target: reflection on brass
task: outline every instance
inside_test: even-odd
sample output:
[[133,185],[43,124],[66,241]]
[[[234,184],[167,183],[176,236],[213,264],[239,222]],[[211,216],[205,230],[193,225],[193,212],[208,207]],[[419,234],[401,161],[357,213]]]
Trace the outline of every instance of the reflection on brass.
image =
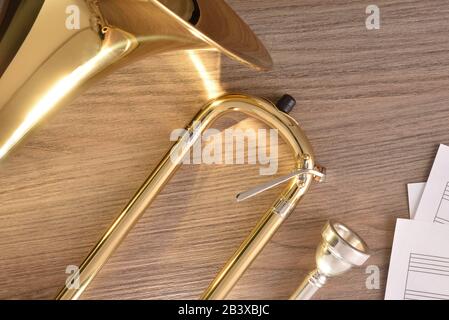
[[310,273],[290,298],[290,300],[310,300],[316,292],[326,284],[328,278],[334,277],[342,274],[348,271],[353,267],[363,265],[370,256],[368,247],[364,241],[353,231],[341,223],[329,221],[322,230],[322,240],[316,251],[316,269]]
[[0,78],[5,71],[7,67],[16,54],[26,37],[32,27],[35,20],[43,4],[44,0],[27,1],[19,0],[12,1],[8,0],[0,0]]
[[78,299],[82,293],[104,265],[151,203],[156,197],[180,165],[182,160],[204,131],[222,116],[231,112],[240,112],[253,117],[263,122],[272,128],[277,129],[280,135],[290,147],[295,161],[295,170],[307,170],[301,175],[297,175],[289,180],[285,189],[266,212],[245,240],[203,294],[202,299],[224,299],[245,271],[255,259],[296,206],[315,179],[313,172],[317,172],[314,154],[307,138],[294,119],[267,100],[244,95],[226,95],[213,100],[204,106],[188,126],[186,132],[170,150],[123,210],[93,249],[81,265],[78,279],[80,284],[80,289],[69,289],[65,286],[58,295],[57,299]]
[[[60,106],[67,103],[95,80],[119,67],[143,56],[178,50],[213,48],[240,62],[259,69],[269,69],[272,64],[270,56],[263,45],[246,25],[223,0],[40,0],[0,0],[0,161],[32,130]],[[70,5],[80,9],[80,28],[72,30],[66,29],[67,10]]]

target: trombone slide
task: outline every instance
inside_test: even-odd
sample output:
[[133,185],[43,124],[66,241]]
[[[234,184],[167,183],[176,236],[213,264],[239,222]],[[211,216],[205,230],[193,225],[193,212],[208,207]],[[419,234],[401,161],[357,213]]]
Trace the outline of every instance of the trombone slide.
[[[243,95],[226,95],[213,100],[205,105],[187,128],[186,132],[174,145],[155,169],[98,242],[81,265],[79,271],[79,279],[80,287],[76,289],[62,288],[56,299],[78,299],[89,284],[107,261],[151,203],[169,180],[181,163],[183,158],[200,136],[196,133],[201,133],[213,124],[217,119],[230,112],[241,112],[249,116],[253,116],[273,128],[278,130],[281,137],[290,145],[297,169],[315,170],[315,162],[311,145],[295,120],[285,113],[277,109],[275,105],[264,99]],[[309,188],[314,179],[313,174],[305,174],[304,176],[291,179],[284,190],[273,204],[266,212],[249,235],[217,276],[203,295],[202,299],[224,299],[242,275],[269,241],[282,223],[286,219]]]

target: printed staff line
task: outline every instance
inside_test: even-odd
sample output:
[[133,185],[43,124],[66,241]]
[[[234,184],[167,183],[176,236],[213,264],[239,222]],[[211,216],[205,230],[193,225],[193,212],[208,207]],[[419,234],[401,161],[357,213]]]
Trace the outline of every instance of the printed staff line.
[[445,268],[449,268],[449,265],[441,265],[428,263],[420,262],[413,262],[413,264],[419,264],[421,265],[432,266]]
[[413,293],[408,293],[407,291],[406,296],[411,297],[409,296],[419,297],[432,298],[436,300],[448,300],[448,298],[446,297],[440,297],[432,295],[427,294]]
[[422,291],[410,289],[407,289],[407,291],[411,291],[421,293],[433,295],[440,295],[446,297],[448,297],[449,299],[449,295],[437,293]]
[[418,294],[414,294],[406,293],[406,297],[409,298],[415,298],[415,299],[419,297],[422,298],[428,299],[441,300],[447,300],[443,298],[430,296],[426,295]]
[[417,266],[412,266],[411,264],[410,268],[412,269],[413,268],[417,269],[430,270],[435,271],[448,272],[449,274],[449,270],[447,270],[436,268],[432,268]]
[[445,274],[435,273],[422,271],[416,270],[410,270],[410,272],[413,272],[426,274],[433,275],[444,276],[449,277],[449,274]]
[[440,298],[439,298],[428,296],[416,294],[407,294],[405,295],[417,297],[426,298],[426,300],[430,299],[437,300],[446,300],[448,299]]
[[417,258],[411,258],[410,261],[410,263],[434,263],[438,264],[449,265],[449,261],[435,259]]
[[442,276],[449,276],[449,271],[443,270],[445,271],[432,269],[424,268],[415,268],[410,270],[410,271],[415,272],[420,272],[424,273],[429,272],[429,273],[434,272],[432,273],[438,274]]
[[446,299],[438,299],[430,297],[422,296],[412,296],[412,298],[415,298],[410,300],[421,300],[432,301],[430,300],[437,301],[446,301]]
[[410,257],[411,255],[411,257],[414,256],[422,256],[427,257],[438,258],[445,259],[449,260],[449,258],[447,257],[439,256],[424,254],[415,253],[411,253]]
[[449,259],[445,260],[447,259],[439,258],[432,258],[434,259],[427,258],[413,257],[409,259],[411,260],[415,260],[432,261],[436,261],[444,263],[449,263]]
[[449,264],[449,260],[447,260],[440,258],[427,258],[413,257],[415,258],[411,258],[409,259],[413,260],[417,262],[422,261],[429,261],[434,262],[432,261],[438,262],[445,263]]
[[441,198],[436,212],[434,216],[434,220],[433,221],[441,224],[444,224],[438,221],[436,221],[437,218],[443,202],[444,195],[449,186],[449,180],[446,185],[445,190],[443,193],[443,194],[442,198]]

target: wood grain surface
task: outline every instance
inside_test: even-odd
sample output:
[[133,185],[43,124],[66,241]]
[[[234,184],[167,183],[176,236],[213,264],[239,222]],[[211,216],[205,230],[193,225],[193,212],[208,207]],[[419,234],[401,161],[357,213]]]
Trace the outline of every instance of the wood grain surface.
[[[79,264],[170,146],[169,134],[173,129],[184,127],[207,99],[221,92],[241,92],[273,98],[287,92],[297,98],[298,106],[292,113],[306,132],[314,147],[318,161],[328,169],[328,182],[315,185],[229,296],[236,299],[286,299],[314,265],[314,251],[320,239],[320,230],[328,218],[342,221],[360,233],[372,249],[373,255],[367,264],[380,266],[380,290],[367,290],[365,269],[361,268],[333,280],[316,297],[322,299],[383,299],[396,217],[408,217],[406,183],[425,181],[439,143],[449,143],[449,5],[446,0],[336,1],[306,0],[229,0],[230,5],[249,23],[271,52],[276,65],[271,72],[256,72],[212,52],[197,53],[209,75],[202,80],[190,54],[183,52],[150,57],[120,70],[98,83],[38,130],[27,143],[2,164],[0,170],[0,299],[52,299],[65,283],[65,266]],[[259,175],[257,166],[191,166],[182,167],[84,294],[84,299],[194,299],[198,297],[275,198],[280,188],[243,203],[235,203],[234,194],[269,179]],[[381,8],[381,30],[368,31],[365,26],[365,7],[374,3]],[[283,146],[278,176],[292,169],[287,150]],[[236,122],[233,118],[216,125],[223,128]]]

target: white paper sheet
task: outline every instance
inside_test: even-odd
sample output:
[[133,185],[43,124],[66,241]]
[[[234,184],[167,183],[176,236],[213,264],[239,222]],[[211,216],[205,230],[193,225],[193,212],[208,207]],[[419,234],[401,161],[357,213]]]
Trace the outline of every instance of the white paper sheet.
[[424,221],[428,221],[443,224],[449,223],[449,147],[444,145],[440,145],[438,152],[425,188],[422,197],[415,215],[415,219]]
[[410,219],[414,219],[419,204],[422,197],[423,192],[426,185],[425,181],[424,183],[411,183],[407,185],[408,191],[408,197],[409,211]]
[[396,226],[385,297],[386,300],[449,300],[449,245],[449,227],[434,223],[412,220],[398,219]]

